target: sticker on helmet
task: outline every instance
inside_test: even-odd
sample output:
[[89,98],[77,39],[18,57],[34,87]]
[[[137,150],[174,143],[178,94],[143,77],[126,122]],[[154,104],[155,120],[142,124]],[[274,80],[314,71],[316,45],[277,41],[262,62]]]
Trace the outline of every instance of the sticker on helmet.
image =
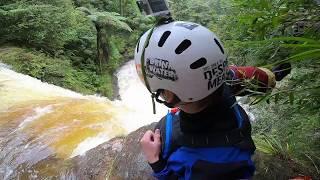
[[171,67],[169,61],[161,59],[155,58],[147,58],[146,67],[146,73],[151,79],[154,75],[155,76],[160,80],[165,79],[173,81],[175,81],[179,78],[178,77],[176,73],[176,70]]
[[192,30],[200,25],[192,23],[188,23],[184,22],[185,23],[180,22],[182,23],[177,23],[174,25],[186,28],[190,30]]
[[212,89],[213,88],[215,89],[221,85],[225,80],[225,75],[227,64],[227,62],[222,60],[219,61],[215,63],[210,65],[203,68],[204,74],[204,79],[209,81],[207,86],[208,90]]

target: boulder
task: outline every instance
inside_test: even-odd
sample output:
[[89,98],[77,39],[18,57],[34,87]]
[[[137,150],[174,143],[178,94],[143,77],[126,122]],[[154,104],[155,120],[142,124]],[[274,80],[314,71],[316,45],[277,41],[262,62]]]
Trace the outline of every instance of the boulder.
[[141,150],[139,141],[145,132],[150,129],[154,129],[155,123],[145,126],[131,133],[125,137],[118,137],[114,138],[109,141],[98,146],[97,147],[86,152],[84,155],[75,157],[71,160],[73,165],[71,170],[66,170],[69,172],[62,173],[69,177],[72,176],[77,178],[75,179],[79,179],[118,180],[126,179],[135,180],[142,180],[140,179],[150,180],[154,179],[152,176],[152,170],[145,159],[143,155]]

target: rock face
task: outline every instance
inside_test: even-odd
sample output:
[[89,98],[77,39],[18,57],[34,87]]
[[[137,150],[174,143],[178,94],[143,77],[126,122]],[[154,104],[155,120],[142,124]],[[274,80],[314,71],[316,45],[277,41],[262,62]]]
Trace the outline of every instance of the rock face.
[[118,137],[111,140],[85,153],[85,155],[76,157],[71,160],[73,165],[71,170],[67,170],[68,172],[63,173],[67,179],[70,177],[76,177],[76,179],[99,179],[117,180],[128,179],[132,180],[136,179],[138,180],[144,179],[148,180],[154,179],[152,176],[152,170],[146,161],[141,151],[139,141],[145,132],[149,129],[154,129],[155,123],[152,124],[141,128],[125,137]]

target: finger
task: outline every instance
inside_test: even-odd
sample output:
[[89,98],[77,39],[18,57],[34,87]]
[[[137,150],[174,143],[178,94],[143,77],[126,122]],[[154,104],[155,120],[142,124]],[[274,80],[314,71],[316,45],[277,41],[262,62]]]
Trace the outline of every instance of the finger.
[[156,129],[154,135],[154,140],[155,142],[159,142],[160,144],[161,140],[161,136],[160,131],[159,129]]
[[161,130],[157,129],[155,130],[155,134],[156,134],[160,135],[160,131]]
[[143,136],[140,141],[141,142],[148,142],[152,139],[150,138],[153,137],[153,132],[150,130],[148,130]]

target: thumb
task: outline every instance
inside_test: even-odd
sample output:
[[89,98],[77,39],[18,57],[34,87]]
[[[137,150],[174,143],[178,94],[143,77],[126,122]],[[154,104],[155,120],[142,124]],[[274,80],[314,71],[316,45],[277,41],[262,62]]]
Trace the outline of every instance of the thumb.
[[161,136],[160,131],[161,130],[157,129],[156,128],[154,136],[155,142],[160,142],[161,140]]

